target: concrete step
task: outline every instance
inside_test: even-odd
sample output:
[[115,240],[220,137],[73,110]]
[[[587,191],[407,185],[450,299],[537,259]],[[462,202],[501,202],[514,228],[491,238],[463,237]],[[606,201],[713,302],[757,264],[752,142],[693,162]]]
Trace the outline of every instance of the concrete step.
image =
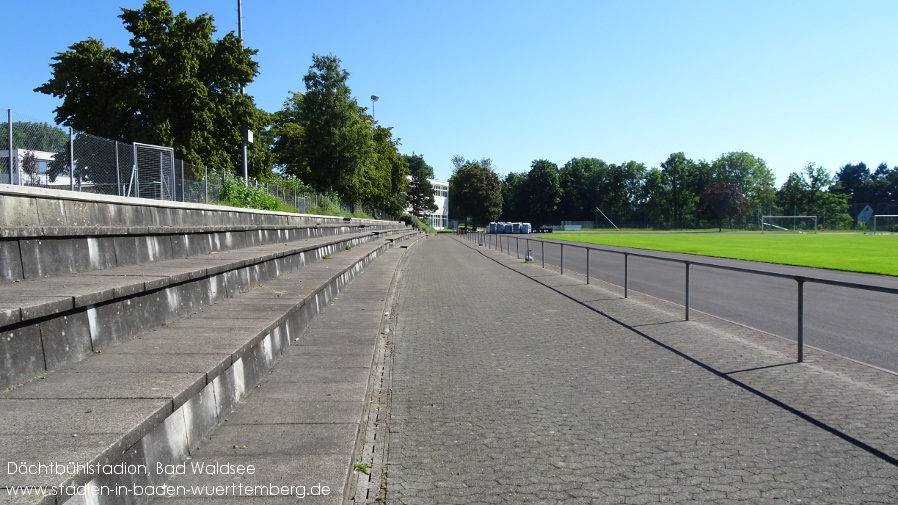
[[[0,488],[8,489],[0,502],[23,503],[138,503],[144,500],[118,495],[111,497],[54,496],[13,498],[8,491],[16,486],[39,486],[49,494],[69,486],[107,487],[160,484],[166,478],[155,474],[156,464],[178,464],[186,460],[197,445],[267,373],[273,361],[288,348],[311,321],[361,270],[393,246],[392,241],[380,240],[357,244],[350,250],[333,251],[331,258],[305,265],[302,269],[261,283],[243,293],[196,308],[195,313],[146,332],[84,360],[65,365],[39,379],[0,394],[0,460],[31,465],[81,464],[78,468],[7,467],[0,471]],[[97,475],[97,465],[125,465],[123,475]],[[312,360],[318,363],[357,360],[342,356],[318,356]],[[408,232],[396,238],[413,236]]]
[[[406,249],[393,248],[383,254],[318,316],[253,389],[218,426],[192,450],[181,475],[169,475],[167,481],[173,495],[152,501],[159,504],[204,503],[211,499],[218,503],[294,503],[300,498],[323,504],[362,503],[374,503],[374,497],[362,487],[368,484],[368,476],[354,469],[354,461],[364,461],[375,470],[365,442],[376,428],[368,423],[370,406],[377,389],[379,357],[390,334],[391,287]],[[195,472],[198,468],[229,465],[252,468],[252,474],[211,475]]]
[[0,284],[0,360],[4,361],[0,373],[0,388],[7,388],[34,378],[47,371],[105,349],[130,338],[135,334],[170,322],[191,313],[201,307],[218,301],[340,250],[370,241],[381,242],[410,231],[406,228],[395,228],[358,232],[231,250],[226,252],[159,261],[149,264],[124,266],[60,277],[50,277]]
[[398,227],[396,223],[364,219],[282,213],[218,206],[147,200],[13,186],[0,184],[0,283],[54,276],[67,276],[73,273],[197,256],[255,246],[276,244],[363,231],[380,231]]

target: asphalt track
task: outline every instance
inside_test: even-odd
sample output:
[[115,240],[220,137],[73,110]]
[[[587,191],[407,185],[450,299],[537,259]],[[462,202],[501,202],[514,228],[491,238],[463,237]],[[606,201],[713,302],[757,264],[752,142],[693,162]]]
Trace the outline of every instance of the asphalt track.
[[[811,283],[804,283],[804,344],[898,373],[898,295]],[[795,341],[797,334],[798,283],[794,280],[715,269],[693,265],[690,269],[690,310],[695,310]],[[589,282],[604,282],[620,286],[624,286],[624,255],[619,253],[625,252],[811,277],[897,288],[898,280],[893,277],[734,260],[606,246],[565,243],[563,250],[564,274],[586,279],[587,249],[589,247]],[[627,288],[679,305],[684,305],[686,270],[684,264],[629,256]],[[529,238],[529,246],[536,262],[541,263],[545,254],[546,268],[557,270],[563,266],[561,241],[547,240],[543,248],[538,240]],[[527,236],[500,235],[499,246],[505,251],[524,259],[528,243]],[[497,248],[496,235],[487,241],[487,247]]]

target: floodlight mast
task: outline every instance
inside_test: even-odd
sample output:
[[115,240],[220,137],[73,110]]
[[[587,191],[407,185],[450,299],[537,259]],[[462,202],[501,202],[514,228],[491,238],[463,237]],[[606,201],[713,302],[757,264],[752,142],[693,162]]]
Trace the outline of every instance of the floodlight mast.
[[371,95],[370,100],[371,98],[372,104],[372,118],[374,118],[375,110],[375,104],[379,99],[379,97],[375,95]]
[[[244,126],[243,130],[242,149],[242,157],[243,177],[245,182],[248,182],[248,168],[247,151],[248,127]],[[243,48],[242,25],[242,0],[238,0],[238,39],[241,52]],[[244,95],[244,87],[241,83],[240,90],[240,94]]]

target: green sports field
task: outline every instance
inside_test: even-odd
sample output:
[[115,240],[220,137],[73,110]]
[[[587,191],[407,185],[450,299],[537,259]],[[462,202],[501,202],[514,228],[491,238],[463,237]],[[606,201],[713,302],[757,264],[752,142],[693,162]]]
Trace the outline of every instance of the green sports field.
[[622,232],[617,233],[557,232],[540,237],[569,241],[716,257],[859,272],[898,276],[898,235],[865,235],[857,233],[782,234],[726,233],[690,233],[664,232],[654,233]]

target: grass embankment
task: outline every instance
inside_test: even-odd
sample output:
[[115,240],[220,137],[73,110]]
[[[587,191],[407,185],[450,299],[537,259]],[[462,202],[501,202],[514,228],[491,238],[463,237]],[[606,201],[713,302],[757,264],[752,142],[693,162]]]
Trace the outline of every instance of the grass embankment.
[[539,237],[576,242],[624,247],[789,265],[898,276],[898,235],[876,235],[824,233],[812,234],[688,233],[583,233],[569,234],[563,232]]

